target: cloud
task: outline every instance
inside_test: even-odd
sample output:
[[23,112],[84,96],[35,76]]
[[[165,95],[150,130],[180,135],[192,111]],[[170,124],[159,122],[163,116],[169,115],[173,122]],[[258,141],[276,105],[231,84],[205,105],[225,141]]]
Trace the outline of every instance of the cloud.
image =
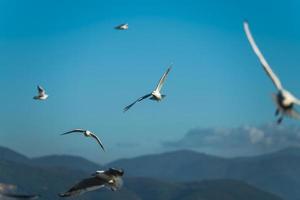
[[230,157],[239,156],[255,155],[275,151],[291,146],[300,146],[300,128],[293,126],[262,125],[257,127],[251,126],[244,126],[233,128],[228,128],[218,129],[212,128],[200,129],[194,129],[187,132],[182,139],[175,141],[162,142],[163,147],[171,150],[178,149],[192,149],[211,154]]
[[248,127],[250,141],[252,144],[256,144],[262,142],[263,142],[264,138],[265,140],[265,135],[264,131],[261,130],[254,127],[250,127],[249,129]]

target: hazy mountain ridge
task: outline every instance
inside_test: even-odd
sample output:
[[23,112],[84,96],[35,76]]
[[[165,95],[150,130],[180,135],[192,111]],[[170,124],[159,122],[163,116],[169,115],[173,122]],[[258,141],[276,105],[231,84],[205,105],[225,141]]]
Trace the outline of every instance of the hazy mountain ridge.
[[[135,158],[118,160],[102,167],[102,168],[115,167],[124,168],[126,173],[125,179],[125,187],[121,192],[115,193],[102,191],[101,194],[109,199],[154,199],[173,199],[194,199],[192,198],[207,200],[215,199],[214,192],[209,195],[210,190],[206,192],[200,188],[208,187],[206,180],[213,180],[211,187],[219,187],[217,183],[224,181],[229,183],[220,186],[220,193],[224,194],[228,193],[236,196],[228,197],[228,199],[241,199],[240,191],[245,190],[250,193],[246,196],[256,195],[260,196],[271,195],[261,199],[279,199],[279,198],[243,183],[244,181],[264,190],[280,195],[286,199],[293,199],[298,194],[298,190],[300,183],[297,179],[300,174],[300,154],[298,155],[298,148],[290,150],[288,149],[271,154],[255,157],[226,159],[186,150],[153,155],[142,156]],[[48,156],[30,159],[26,157],[22,159],[22,155],[11,151],[10,153],[11,157],[7,158],[7,155],[0,158],[0,182],[15,184],[21,186],[20,191],[46,193],[45,197],[51,199],[57,199],[56,194],[65,190],[83,177],[89,176],[91,172],[101,168],[101,166],[82,158],[74,156]],[[83,199],[92,199],[100,195],[97,192],[86,195]],[[235,183],[241,187],[239,190],[235,190],[233,186],[229,187],[233,180],[227,179],[236,179]],[[76,163],[75,168],[72,163]],[[247,187],[252,187],[252,191]]]
[[22,154],[4,147],[0,147],[0,160],[5,161],[9,161],[31,165],[43,168],[60,168],[76,170],[80,171],[87,172],[98,170],[101,166],[101,165],[88,160],[79,156],[67,155],[51,155],[34,158],[30,158],[23,155]]
[[56,167],[60,168],[60,167],[74,170],[78,170],[86,172],[92,172],[97,170],[102,167],[101,166],[101,165],[88,160],[78,156],[60,155],[52,155],[48,156],[45,156],[31,159],[32,163],[37,166],[44,167]]
[[127,171],[129,176],[149,177],[161,180],[170,181],[184,181],[188,182],[193,181],[201,181],[207,179],[231,179],[244,181],[250,184],[283,197],[286,199],[292,200],[300,196],[300,192],[298,188],[300,187],[300,148],[295,147],[291,147],[273,153],[257,156],[237,158],[221,158],[191,151],[177,151],[153,155],[142,156],[131,159],[118,160],[107,165],[109,166],[118,165],[123,167]]

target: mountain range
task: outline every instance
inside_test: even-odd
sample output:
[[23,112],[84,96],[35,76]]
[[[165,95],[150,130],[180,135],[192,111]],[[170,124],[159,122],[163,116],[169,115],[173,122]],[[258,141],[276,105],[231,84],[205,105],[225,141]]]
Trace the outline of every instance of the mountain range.
[[142,200],[153,199],[162,200],[197,199],[201,200],[228,199],[262,199],[267,200],[278,199],[297,200],[300,194],[298,189],[300,185],[299,177],[300,173],[300,148],[289,148],[281,151],[259,156],[236,158],[222,158],[201,153],[185,150],[171,152],[153,155],[149,155],[128,159],[121,159],[102,166],[96,163],[91,162],[83,158],[74,156],[48,156],[37,158],[29,158],[6,148],[0,147],[0,183],[14,184],[18,188],[16,192],[37,193],[42,194],[43,199],[58,199],[57,193],[64,191],[81,179],[87,177],[96,170],[111,167],[123,168],[125,171],[125,187],[119,192],[114,192],[102,190],[82,196],[80,199],[96,199],[100,196],[106,199],[121,199]]

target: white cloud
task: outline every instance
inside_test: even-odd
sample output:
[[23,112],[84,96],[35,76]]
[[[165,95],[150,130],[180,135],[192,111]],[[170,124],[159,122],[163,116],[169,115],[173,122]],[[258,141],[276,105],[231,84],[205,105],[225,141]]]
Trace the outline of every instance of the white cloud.
[[254,144],[262,142],[264,139],[265,141],[265,135],[263,131],[254,127],[250,127],[252,128],[248,128],[249,133],[249,137],[252,144]]
[[244,126],[233,128],[229,128],[215,129],[217,128],[195,129],[191,130],[186,133],[183,138],[177,141],[162,142],[164,147],[170,149],[192,149],[211,154],[223,156],[237,156],[254,155],[271,152],[292,146],[300,146],[300,128],[295,126],[264,125],[259,127],[249,126]]

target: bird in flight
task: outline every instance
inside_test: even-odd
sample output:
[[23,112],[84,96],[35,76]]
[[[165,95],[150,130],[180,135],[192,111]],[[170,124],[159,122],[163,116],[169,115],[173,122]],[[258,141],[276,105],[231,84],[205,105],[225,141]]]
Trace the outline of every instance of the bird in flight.
[[157,101],[161,101],[166,95],[161,94],[161,90],[168,75],[172,67],[172,64],[166,71],[160,79],[155,90],[150,93],[143,96],[139,98],[135,101],[129,105],[125,107],[123,111],[125,112],[130,109],[133,105],[145,99],[150,98],[152,100]]
[[277,107],[275,112],[275,116],[279,116],[276,123],[280,124],[285,116],[287,116],[296,119],[300,119],[300,114],[295,110],[294,105],[300,105],[300,100],[295,97],[295,96],[285,89],[283,87],[279,79],[273,71],[269,65],[261,52],[256,44],[254,39],[251,33],[248,22],[245,21],[243,25],[244,25],[244,30],[246,34],[248,40],[254,52],[259,59],[260,62],[267,75],[270,77],[275,86],[277,90],[277,94],[273,94],[273,98],[275,102]]
[[121,24],[115,27],[116,30],[128,30],[129,26],[128,23],[124,23],[126,24]]
[[116,191],[120,189],[123,185],[123,181],[122,177],[125,171],[113,168],[111,168],[105,171],[96,171],[90,178],[84,179],[70,188],[67,192],[59,194],[60,197],[69,197],[78,196],[84,194],[84,193],[92,191],[105,187],[113,191]]
[[33,99],[38,100],[46,100],[48,98],[48,94],[46,94],[46,92],[42,87],[38,85],[37,87],[38,93],[38,95],[33,97]]
[[73,129],[73,130],[66,132],[60,135],[66,135],[72,133],[81,133],[85,136],[87,137],[91,137],[95,139],[101,147],[103,150],[104,151],[105,151],[104,146],[100,139],[92,132],[88,130],[82,129]]

